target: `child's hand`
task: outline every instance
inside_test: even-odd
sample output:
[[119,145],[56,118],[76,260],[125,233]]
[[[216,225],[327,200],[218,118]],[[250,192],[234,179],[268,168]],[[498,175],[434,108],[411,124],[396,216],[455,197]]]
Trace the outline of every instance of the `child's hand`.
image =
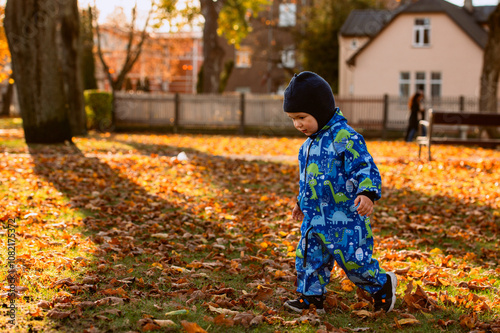
[[297,203],[293,209],[292,214],[292,218],[296,220],[297,221],[302,221],[304,219],[304,215],[300,208],[299,204]]
[[359,206],[357,208],[357,212],[362,216],[370,216],[373,212],[373,207],[374,205],[372,201],[366,196],[362,195],[358,195],[354,202],[355,206]]

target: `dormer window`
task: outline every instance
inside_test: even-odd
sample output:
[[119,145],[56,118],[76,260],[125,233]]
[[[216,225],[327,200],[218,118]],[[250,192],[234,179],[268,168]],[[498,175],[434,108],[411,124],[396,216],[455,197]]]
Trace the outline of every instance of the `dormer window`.
[[428,18],[416,18],[415,20],[413,32],[413,46],[416,47],[426,47],[430,46],[430,19]]

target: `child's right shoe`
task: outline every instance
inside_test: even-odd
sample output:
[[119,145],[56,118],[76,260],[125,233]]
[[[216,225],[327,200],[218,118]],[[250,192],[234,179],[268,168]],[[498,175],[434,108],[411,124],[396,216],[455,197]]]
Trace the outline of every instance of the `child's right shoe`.
[[304,310],[310,309],[310,305],[314,305],[316,309],[316,313],[321,314],[325,314],[325,309],[324,311],[323,303],[325,299],[325,295],[314,295],[316,296],[301,295],[298,299],[294,300],[289,300],[284,303],[284,306],[293,311],[300,313]]
[[386,272],[387,280],[382,289],[372,295],[374,302],[374,311],[376,312],[382,310],[389,312],[393,310],[396,300],[396,296],[397,278],[393,272]]

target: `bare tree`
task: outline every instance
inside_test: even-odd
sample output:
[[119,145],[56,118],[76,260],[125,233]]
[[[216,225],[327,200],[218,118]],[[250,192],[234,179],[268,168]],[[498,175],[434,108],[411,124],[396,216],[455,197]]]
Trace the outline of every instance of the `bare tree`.
[[138,33],[135,28],[137,17],[137,2],[132,11],[132,19],[129,26],[127,47],[126,48],[126,56],[123,64],[116,77],[113,76],[110,70],[110,67],[107,63],[104,56],[101,43],[101,32],[96,18],[95,22],[95,26],[97,38],[97,45],[98,55],[103,67],[104,72],[110,85],[112,90],[113,102],[112,120],[114,125],[115,121],[116,91],[121,90],[126,80],[126,76],[132,69],[134,65],[139,58],[142,51],[142,47],[148,35],[146,31],[149,24],[150,18],[153,11],[153,1],[152,5],[143,28],[139,35],[139,41],[133,45]]
[[13,74],[17,87],[26,143],[55,143],[71,140],[72,136],[86,134],[86,118],[83,102],[83,92],[79,67],[79,17],[77,0],[58,1],[54,0],[7,0],[4,25],[11,54]]

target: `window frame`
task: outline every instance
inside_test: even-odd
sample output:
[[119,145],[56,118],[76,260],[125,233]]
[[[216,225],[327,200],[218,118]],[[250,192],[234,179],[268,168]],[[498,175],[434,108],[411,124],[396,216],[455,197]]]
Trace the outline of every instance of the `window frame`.
[[[246,46],[241,46],[240,48],[235,50],[235,68],[247,69],[252,67],[252,51],[250,47]],[[246,61],[244,60],[242,59],[246,59]]]
[[286,68],[294,68],[296,64],[296,60],[295,56],[296,54],[295,49],[291,48],[287,48],[289,49],[284,49],[280,52],[281,62],[281,67]]
[[[411,83],[411,72],[409,71],[403,71],[399,73],[399,96],[402,98],[408,98],[410,97]],[[403,78],[404,73],[408,75],[408,78]],[[407,95],[403,94],[403,90],[407,90]],[[406,89],[402,88],[405,87]]]
[[279,12],[278,27],[292,27],[296,26],[297,22],[297,5],[294,3],[282,3],[280,4],[279,5]]
[[[425,71],[417,71],[419,72],[415,72],[415,76],[414,85],[415,89],[414,91],[416,92],[420,90],[424,93],[424,96],[426,94],[426,90],[427,86],[426,78],[427,76]],[[419,74],[423,74],[423,78],[418,78]],[[421,88],[418,86],[422,86]]]
[[[442,96],[442,72],[431,72],[430,79],[430,94],[432,99],[440,99]],[[438,95],[434,95],[434,87],[438,87],[439,89],[439,93]],[[432,77],[436,74],[439,75],[439,78],[434,78]]]
[[[429,17],[423,18],[419,17],[414,19],[412,43],[413,47],[423,48],[431,46],[431,21]],[[423,24],[419,24],[418,20],[419,21],[423,21]],[[427,43],[425,40],[427,37]]]

